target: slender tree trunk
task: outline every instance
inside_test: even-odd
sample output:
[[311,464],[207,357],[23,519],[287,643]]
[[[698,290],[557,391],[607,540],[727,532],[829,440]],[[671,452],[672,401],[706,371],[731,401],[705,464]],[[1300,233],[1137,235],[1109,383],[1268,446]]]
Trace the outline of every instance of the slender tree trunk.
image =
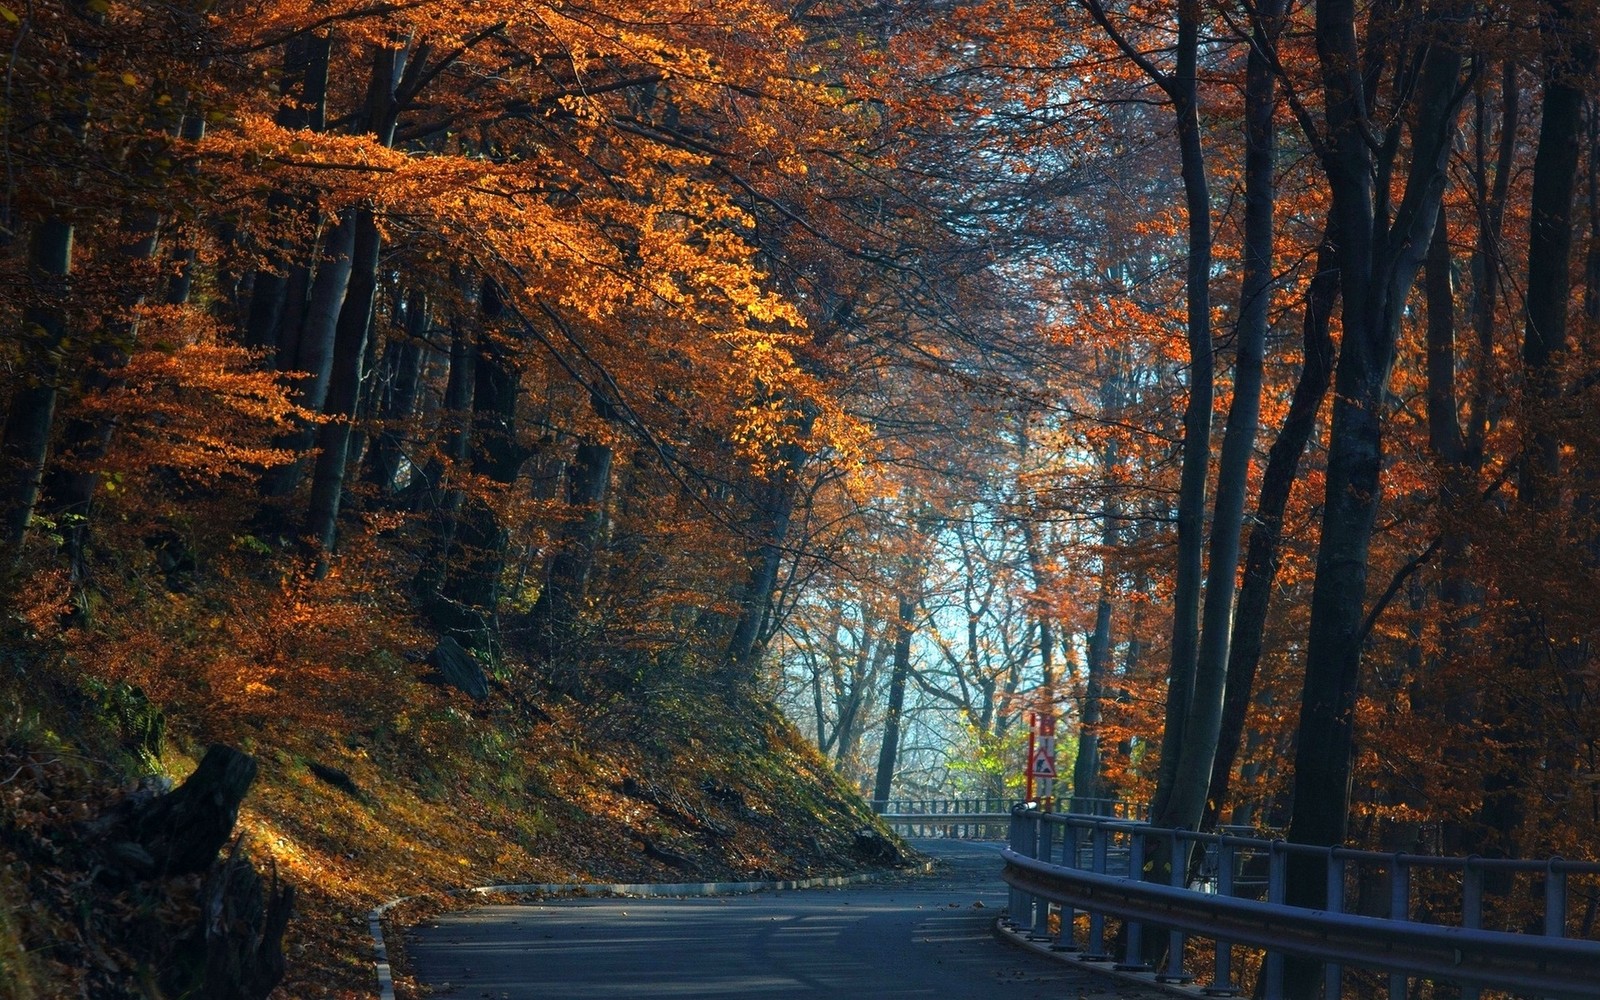
[[425,349],[423,339],[427,333],[430,304],[425,294],[414,292],[406,298],[404,308],[404,337],[390,336],[382,368],[385,374],[385,388],[380,401],[379,417],[380,429],[372,443],[366,479],[386,495],[394,495],[406,460],[407,428],[416,414]]
[[[758,491],[761,498],[752,521],[755,533],[760,540],[750,560],[750,572],[741,589],[740,609],[725,656],[725,670],[730,677],[742,681],[754,680],[758,672],[762,625],[769,615],[787,545],[801,474],[808,454],[798,442],[782,446],[778,468],[771,481]],[[815,415],[807,415],[800,430],[800,438],[809,436]]]
[[[249,306],[244,325],[244,345],[275,356],[282,351],[284,332],[298,323],[298,309],[292,307],[295,294],[303,294],[308,269],[294,258],[291,243],[276,237],[267,249],[267,266],[254,275]],[[275,123],[287,129],[325,130],[331,35],[323,34],[298,34],[285,44],[280,86],[286,98],[275,116]],[[274,192],[268,199],[266,209],[270,230],[281,233],[290,223],[302,200],[287,192]]]
[[[1423,272],[1427,312],[1427,408],[1430,448],[1440,468],[1441,486],[1437,500],[1440,538],[1439,581],[1439,647],[1413,679],[1411,712],[1419,716],[1436,704],[1447,721],[1464,723],[1476,714],[1469,705],[1469,693],[1440,670],[1463,655],[1463,628],[1476,598],[1466,567],[1471,540],[1463,526],[1476,499],[1481,450],[1461,428],[1461,410],[1456,388],[1455,306],[1448,217],[1442,206]],[[1451,748],[1452,755],[1474,753],[1473,748]],[[1419,809],[1424,803],[1412,798]],[[1472,412],[1482,407],[1475,401]]]
[[[491,653],[498,644],[497,618],[510,534],[494,506],[481,496],[468,496],[460,506],[454,537],[455,545],[447,560],[448,570],[433,608],[434,618],[439,624],[462,634],[464,643]],[[503,488],[514,484],[532,449],[520,440],[516,413],[521,379],[496,337],[496,328],[505,311],[498,284],[486,279],[480,287],[479,304],[482,321],[474,349],[470,470],[483,481]]]
[[1340,285],[1332,240],[1325,238],[1317,254],[1316,271],[1308,288],[1303,320],[1303,363],[1282,429],[1269,452],[1246,555],[1244,577],[1239,591],[1229,651],[1227,684],[1217,751],[1210,778],[1203,828],[1213,828],[1228,797],[1233,766],[1238,756],[1261,656],[1269,605],[1280,563],[1284,513],[1331,378],[1335,354],[1329,326]]
[[1487,113],[1481,101],[1478,106],[1475,145],[1479,221],[1476,245],[1471,263],[1474,280],[1473,322],[1477,340],[1477,356],[1466,436],[1470,463],[1481,468],[1493,389],[1492,382],[1497,307],[1501,277],[1504,218],[1515,163],[1520,90],[1516,58],[1507,58],[1502,65],[1500,135],[1492,184],[1487,177]]
[[1258,432],[1264,360],[1273,276],[1273,241],[1275,186],[1274,71],[1267,56],[1276,39],[1282,0],[1266,0],[1258,5],[1263,24],[1251,44],[1245,89],[1246,127],[1244,243],[1234,383],[1221,452],[1211,534],[1200,643],[1196,660],[1194,689],[1167,795],[1156,794],[1165,808],[1151,818],[1160,825],[1197,828],[1207,810],[1207,794],[1221,732],[1235,592],[1251,461]]
[[23,322],[31,334],[25,343],[28,368],[19,387],[14,390],[0,440],[0,511],[3,515],[0,540],[0,577],[9,577],[19,568],[24,540],[38,500],[53,423],[61,371],[56,355],[67,331],[64,307],[54,303],[63,299],[73,260],[74,226],[63,219],[50,219],[39,226],[34,233],[29,258],[31,275],[44,303],[24,309]]
[[327,419],[318,430],[319,449],[313,470],[311,494],[303,534],[310,540],[317,558],[317,576],[324,576],[330,568],[353,428],[361,392],[363,368],[372,323],[381,239],[372,211],[360,208],[357,212],[351,278],[336,330],[328,393],[322,413]]
[[875,776],[872,799],[876,803],[882,803],[890,797],[898,756],[906,685],[910,670],[910,651],[916,602],[915,598],[906,592],[898,598],[893,661],[883,735]]
[[[331,379],[339,318],[348,289],[354,263],[355,241],[362,209],[350,208],[342,212],[337,223],[326,234],[321,259],[312,280],[311,294],[290,369],[304,374],[295,382],[294,399],[297,405],[310,412],[321,413],[326,405]],[[263,480],[263,493],[270,497],[286,496],[298,488],[304,476],[304,456],[269,471]],[[285,436],[278,442],[278,446],[298,453],[306,452],[316,439],[316,427],[308,425]]]
[[[36,293],[35,301],[24,308],[21,353],[24,364],[0,433],[0,581],[12,577],[20,567],[23,545],[40,496],[62,374],[59,353],[68,335],[66,310],[74,254],[75,224],[63,215],[42,220],[32,231],[28,257],[28,278]],[[67,79],[83,89],[59,120],[59,128],[77,145],[86,139],[91,88],[98,51],[80,39],[72,42],[75,63]],[[72,16],[98,26],[104,17],[89,10],[81,0],[71,0]]]
[[[1154,816],[1167,815],[1183,747],[1189,741],[1199,641],[1207,488],[1214,393],[1214,347],[1212,338],[1210,292],[1212,245],[1209,189],[1202,146],[1196,72],[1201,12],[1199,0],[1180,0],[1179,6],[1177,68],[1168,88],[1176,116],[1188,225],[1188,260],[1186,282],[1189,396],[1184,411],[1181,472],[1177,516],[1177,560],[1172,601],[1173,613],[1166,712],[1156,790],[1151,809]],[[1198,739],[1215,739],[1200,733]]]
[[1560,363],[1568,347],[1568,315],[1571,294],[1570,269],[1573,226],[1573,209],[1582,125],[1582,78],[1595,60],[1587,45],[1576,41],[1574,15],[1567,0],[1549,0],[1550,19],[1545,28],[1546,69],[1539,140],[1534,165],[1531,200],[1526,321],[1522,348],[1525,419],[1533,430],[1518,471],[1519,491],[1534,510],[1554,510],[1561,463],[1559,437],[1548,428],[1549,408],[1561,394]]
[[[197,253],[191,241],[184,241],[174,255],[175,269],[163,299],[167,305],[187,305],[190,299],[194,282]],[[180,129],[180,138],[187,144],[197,144],[205,137],[207,122],[204,108],[192,105],[184,116]]]
[[601,545],[606,518],[606,499],[610,488],[613,451],[609,445],[589,442],[578,446],[575,456],[567,465],[567,504],[578,515],[565,524],[556,552],[551,558],[545,583],[530,615],[529,628],[534,646],[543,656],[552,657],[567,649],[578,629],[589,583]]
[[440,456],[431,461],[413,483],[419,509],[430,511],[430,543],[412,584],[425,605],[439,602],[447,571],[465,493],[453,480],[463,474],[471,448],[471,414],[475,384],[475,354],[468,325],[461,315],[455,314],[450,321],[451,343],[443,407],[444,439]]
[[[1070,808],[1073,812],[1099,811],[1099,804],[1089,800],[1105,798],[1100,728],[1102,723],[1106,681],[1110,666],[1113,606],[1119,569],[1112,556],[1121,536],[1122,503],[1117,494],[1109,491],[1102,502],[1100,539],[1101,551],[1100,581],[1094,627],[1088,640],[1084,699],[1080,714],[1079,742],[1073,770],[1073,796]],[[1102,419],[1115,420],[1125,402],[1123,372],[1114,369],[1104,375],[1100,401]],[[1117,482],[1121,459],[1115,439],[1105,446],[1101,456],[1102,477],[1109,485]],[[1113,358],[1112,365],[1121,363]]]
[[[1533,531],[1564,531],[1549,521],[1561,508],[1562,441],[1555,411],[1563,394],[1562,367],[1568,350],[1574,203],[1582,133],[1583,83],[1595,65],[1595,51],[1581,36],[1573,6],[1565,0],[1550,0],[1542,28],[1545,66],[1540,128],[1532,181],[1521,408],[1524,425],[1523,456],[1517,469],[1519,499]],[[1486,846],[1493,853],[1518,854],[1518,830],[1524,818],[1522,769],[1528,764],[1508,752],[1485,773],[1482,818],[1495,843]],[[1512,657],[1525,667],[1565,658],[1568,651],[1554,648],[1545,626],[1543,608],[1532,600],[1520,607]],[[1537,721],[1530,717],[1531,700],[1508,690],[1485,714],[1492,734],[1502,743],[1539,742]]]
[[[127,175],[135,181],[137,207],[129,208],[123,250],[129,280],[118,298],[118,307],[103,317],[90,349],[90,362],[80,377],[80,393],[85,396],[103,395],[124,382],[118,372],[127,365],[139,332],[135,311],[159,289],[155,262],[161,249],[164,215],[154,194],[165,187],[159,162],[171,154],[171,145],[184,124],[179,106],[165,93],[153,96],[145,118],[152,135],[136,144],[127,161]],[[55,470],[46,488],[60,526],[72,578],[80,582],[86,574],[85,554],[89,543],[95,493],[100,484],[101,465],[115,433],[115,420],[78,415],[68,421],[61,436]]]
[[[368,206],[353,209],[349,265],[345,291],[334,326],[334,339],[323,411],[326,420],[317,431],[319,450],[313,473],[311,495],[303,531],[318,554],[317,575],[327,573],[334,545],[355,418],[358,412],[376,299],[381,239],[375,215]],[[391,146],[399,110],[395,92],[406,66],[406,49],[399,44],[382,44],[375,48],[367,96],[356,127],[371,134],[380,146]]]

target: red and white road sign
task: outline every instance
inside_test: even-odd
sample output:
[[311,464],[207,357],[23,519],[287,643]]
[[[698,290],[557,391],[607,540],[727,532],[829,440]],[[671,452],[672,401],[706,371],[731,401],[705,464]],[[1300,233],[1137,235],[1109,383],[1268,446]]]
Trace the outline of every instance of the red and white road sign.
[[1035,778],[1057,778],[1057,772],[1053,756],[1047,754],[1041,751],[1035,754],[1030,770],[1031,775]]

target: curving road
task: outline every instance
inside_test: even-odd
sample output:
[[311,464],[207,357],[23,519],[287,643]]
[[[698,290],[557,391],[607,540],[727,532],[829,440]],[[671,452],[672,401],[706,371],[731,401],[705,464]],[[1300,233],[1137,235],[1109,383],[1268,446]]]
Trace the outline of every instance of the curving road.
[[656,1000],[729,997],[782,1000],[810,997],[875,1000],[880,998],[1142,1000],[1163,995],[1064,963],[1049,961],[996,941],[989,928],[1005,901],[996,845],[920,840],[915,845],[939,863],[932,874],[846,888],[772,892],[727,897],[566,900],[480,908],[441,916],[410,932],[408,946],[412,972],[438,996],[477,1000],[586,1000],[590,998]]

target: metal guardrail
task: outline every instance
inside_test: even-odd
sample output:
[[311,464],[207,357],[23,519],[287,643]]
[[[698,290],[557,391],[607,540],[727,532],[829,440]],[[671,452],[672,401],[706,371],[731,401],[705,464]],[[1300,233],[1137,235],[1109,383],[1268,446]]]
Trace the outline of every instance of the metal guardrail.
[[[1213,975],[1202,992],[1218,997],[1238,994],[1231,958],[1235,944],[1264,949],[1259,997],[1283,1000],[1285,954],[1321,961],[1324,1000],[1341,998],[1346,966],[1388,972],[1390,997],[1405,998],[1411,978],[1459,984],[1463,1000],[1476,1000],[1485,989],[1567,1000],[1600,998],[1600,941],[1569,938],[1569,887],[1576,878],[1600,894],[1600,864],[1425,856],[1313,847],[1225,834],[1202,834],[1092,816],[1044,813],[1021,806],[1013,810],[1004,878],[1011,887],[1010,926],[1040,940],[1050,940],[1049,919],[1053,908],[1059,921],[1052,949],[1077,952],[1082,961],[1115,961],[1107,949],[1106,917],[1123,920],[1121,970],[1154,972],[1158,982],[1187,983],[1194,977],[1183,968],[1187,935],[1214,940]],[[1534,898],[1542,898],[1541,934],[1484,929],[1486,884],[1518,878],[1533,879]],[[1327,872],[1328,909],[1314,910],[1284,904],[1288,860],[1293,855],[1315,857]],[[1461,922],[1446,924],[1418,920],[1416,884],[1449,880]],[[1195,847],[1204,853],[1197,870],[1174,865],[1166,884],[1143,879],[1152,846],[1175,858]],[[1170,936],[1164,968],[1151,971],[1144,963],[1144,930],[1160,927]],[[1379,882],[1387,915],[1346,913],[1348,903]],[[1077,942],[1074,916],[1080,910],[1088,915],[1087,939]]]
[[[903,798],[872,801],[871,807],[888,825],[912,836],[933,836],[951,838],[997,839],[1004,836],[1016,800],[1002,797],[979,796],[942,798]],[[1094,815],[1134,820],[1144,814],[1145,806],[1113,798],[1090,798],[1074,800],[1087,805]]]

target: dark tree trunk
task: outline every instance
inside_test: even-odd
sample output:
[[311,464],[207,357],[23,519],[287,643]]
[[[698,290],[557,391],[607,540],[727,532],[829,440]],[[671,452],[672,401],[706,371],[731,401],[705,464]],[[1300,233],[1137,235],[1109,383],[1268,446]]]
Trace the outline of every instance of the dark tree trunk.
[[1466,436],[1470,463],[1481,468],[1493,389],[1494,347],[1497,305],[1503,265],[1503,222],[1516,158],[1520,87],[1517,77],[1517,59],[1508,57],[1502,66],[1500,136],[1492,183],[1488,178],[1487,133],[1487,112],[1481,99],[1477,107],[1475,149],[1479,219],[1477,242],[1471,263],[1474,282],[1473,319],[1478,351]]
[[[1541,122],[1532,178],[1521,410],[1524,424],[1523,453],[1517,469],[1519,499],[1533,531],[1563,531],[1549,522],[1561,509],[1562,438],[1557,429],[1559,401],[1564,394],[1561,369],[1569,348],[1568,317],[1571,301],[1571,264],[1575,193],[1582,131],[1583,83],[1594,67],[1595,51],[1581,36],[1573,6],[1565,0],[1550,0],[1542,26],[1545,66]],[[1482,846],[1490,853],[1518,854],[1517,832],[1523,821],[1523,768],[1537,765],[1508,753],[1485,773],[1482,819],[1493,842]],[[1505,691],[1486,709],[1485,720],[1495,738],[1509,746],[1541,740],[1530,703],[1520,692]],[[1521,667],[1565,659],[1567,650],[1554,648],[1544,623],[1545,609],[1529,600],[1519,610],[1511,654]]]
[[1333,372],[1334,348],[1328,328],[1340,286],[1332,241],[1325,238],[1318,252],[1315,273],[1308,289],[1303,321],[1304,362],[1291,399],[1289,411],[1268,456],[1246,554],[1244,575],[1238,597],[1229,652],[1227,685],[1217,752],[1210,778],[1203,828],[1213,828],[1229,796],[1232,770],[1239,751],[1258,670],[1271,595],[1280,563],[1284,512]]
[[[128,283],[119,298],[119,309],[104,317],[90,351],[90,362],[80,377],[80,391],[84,396],[102,395],[123,383],[118,371],[127,365],[139,331],[132,313],[157,290],[153,263],[160,249],[163,213],[149,204],[160,160],[170,154],[170,138],[177,136],[182,120],[171,101],[164,105],[154,104],[148,112],[148,126],[157,134],[139,143],[129,158],[128,171],[140,188],[147,206],[131,210],[122,253],[128,265]],[[84,559],[90,536],[93,499],[101,479],[98,466],[108,450],[115,431],[114,421],[77,415],[68,421],[62,434],[54,473],[47,488],[64,540],[64,548],[74,581],[82,580],[86,572]]]
[[[430,611],[439,625],[461,634],[463,645],[492,653],[497,641],[497,619],[509,534],[493,507],[482,497],[469,497],[459,505],[453,545],[447,552],[444,577]],[[520,377],[498,340],[496,326],[504,311],[499,287],[486,279],[479,289],[479,310],[483,321],[474,351],[470,461],[473,473],[490,483],[505,487],[514,483],[531,450],[519,441],[516,413]]]
[[[1078,752],[1074,761],[1071,810],[1075,812],[1098,811],[1099,805],[1088,800],[1105,798],[1100,727],[1102,721],[1106,679],[1110,668],[1113,607],[1119,570],[1110,555],[1102,557],[1094,628],[1089,637],[1086,659],[1086,683],[1080,719]],[[1121,537],[1122,501],[1116,493],[1108,493],[1102,503],[1100,540],[1103,553],[1113,553]],[[1125,404],[1124,376],[1120,370],[1104,375],[1100,401],[1102,419],[1115,420]],[[1109,485],[1118,482],[1121,459],[1116,440],[1111,440],[1101,456],[1102,477]]]
[[1157,783],[1151,807],[1152,816],[1166,815],[1184,745],[1192,739],[1213,740],[1215,734],[1190,732],[1199,644],[1207,488],[1214,402],[1214,349],[1211,321],[1210,289],[1212,248],[1209,187],[1201,139],[1197,82],[1198,43],[1201,15],[1199,0],[1181,0],[1178,6],[1177,68],[1167,87],[1176,117],[1188,226],[1188,259],[1186,279],[1187,342],[1189,355],[1188,398],[1185,406],[1177,519],[1177,564],[1174,575],[1172,637],[1169,662],[1167,700]]
[[[325,314],[319,310],[325,301],[331,305],[337,274],[329,274],[329,298],[320,297],[322,275],[314,288],[302,346],[316,345],[316,354],[301,353],[309,363],[304,370],[317,372],[323,383],[322,414],[329,419],[316,432],[319,453],[314,467],[310,501],[303,530],[318,554],[318,576],[326,573],[332,555],[355,417],[358,411],[377,291],[379,259],[382,246],[375,215],[369,207],[348,209],[339,223],[352,231],[345,239],[349,249],[332,330],[332,352],[324,359],[322,345],[327,342]],[[398,45],[378,45],[374,51],[367,98],[353,127],[373,135],[381,147],[392,144],[398,110],[395,92],[405,68],[405,51]],[[288,493],[288,475],[277,487]]]
[[579,446],[573,459],[567,466],[567,502],[576,514],[564,527],[558,547],[549,564],[547,579],[530,614],[528,627],[535,650],[547,657],[555,656],[568,647],[578,628],[591,576],[602,541],[606,520],[606,499],[610,488],[613,451],[609,445],[586,443]]
[[1164,810],[1151,818],[1160,825],[1197,829],[1207,810],[1207,792],[1221,737],[1235,591],[1251,461],[1258,432],[1263,372],[1272,285],[1275,184],[1274,71],[1266,54],[1275,46],[1282,0],[1265,0],[1257,5],[1261,21],[1250,48],[1245,89],[1246,125],[1244,247],[1238,323],[1236,327],[1234,384],[1220,456],[1203,611],[1202,631],[1196,659],[1194,689]]
[[[70,276],[73,265],[75,229],[73,221],[63,215],[41,220],[32,231],[28,257],[28,279],[35,293],[35,301],[24,308],[20,371],[12,376],[17,381],[0,435],[0,581],[11,577],[20,567],[23,545],[39,499],[50,443],[61,376],[60,350],[67,337],[67,304],[70,298]],[[67,78],[82,89],[81,95],[66,103],[58,123],[59,130],[75,144],[81,144],[87,136],[89,102],[97,50],[79,38],[72,42],[74,64]],[[81,0],[71,0],[72,15],[94,25],[103,23],[103,16],[90,11]]]
[[381,240],[372,211],[361,209],[357,213],[351,279],[337,326],[328,392],[322,413],[329,419],[318,430],[319,449],[313,473],[311,494],[303,532],[310,540],[317,557],[317,576],[325,575],[330,566],[352,434],[363,378],[363,363],[367,350],[376,293]]
[[[312,413],[322,413],[330,387],[339,318],[349,286],[354,260],[355,239],[362,209],[350,208],[342,212],[336,225],[327,233],[320,262],[312,281],[311,293],[292,364],[286,369],[304,373],[294,384],[294,399],[297,405]],[[298,488],[304,476],[304,459],[300,458],[269,471],[263,481],[263,493],[270,497],[286,496]],[[281,438],[277,445],[298,454],[307,451],[316,440],[316,428],[308,425]]]
[[[22,546],[38,500],[51,434],[61,373],[57,353],[66,333],[66,316],[61,304],[29,306],[24,312],[24,325],[32,334],[23,346],[27,367],[13,395],[0,438],[0,513],[4,517],[0,539],[0,576],[10,576],[20,565]],[[30,272],[44,302],[61,301],[72,264],[74,227],[64,220],[49,220],[37,227],[30,250]]]
[[883,736],[875,774],[873,789],[873,801],[880,804],[890,797],[898,756],[906,685],[910,671],[910,650],[916,602],[914,598],[904,593],[898,598],[898,616],[895,625],[895,641]]
[[[175,269],[162,300],[169,305],[187,305],[192,294],[197,253],[192,244],[181,245],[174,255]],[[186,143],[197,144],[205,137],[207,124],[204,108],[191,107],[184,116],[180,128],[180,137]]]
[[[1105,798],[1102,777],[1100,734],[1107,669],[1110,651],[1112,609],[1111,592],[1114,583],[1110,574],[1102,573],[1094,629],[1090,636],[1087,653],[1085,690],[1080,716],[1079,742],[1073,770],[1071,812],[1098,812],[1100,804],[1091,800]],[[1114,531],[1112,541],[1106,542],[1103,529],[1102,539],[1107,548],[1115,544]]]
[[1518,470],[1518,486],[1524,502],[1541,511],[1554,510],[1561,465],[1559,436],[1549,429],[1550,407],[1561,394],[1560,362],[1568,347],[1568,314],[1571,291],[1570,270],[1575,188],[1582,130],[1583,78],[1595,60],[1588,46],[1577,41],[1573,13],[1566,0],[1551,0],[1549,22],[1544,25],[1546,64],[1540,132],[1534,166],[1531,198],[1526,321],[1522,348],[1525,418],[1533,432],[1524,445],[1524,457]]
[[[280,354],[284,333],[298,323],[298,309],[293,307],[295,294],[303,294],[308,268],[294,259],[292,244],[276,236],[266,252],[267,267],[255,273],[244,328],[244,344],[273,356]],[[286,98],[275,116],[275,122],[284,128],[323,131],[326,126],[326,110],[331,34],[306,34],[296,35],[285,44],[280,87]],[[266,209],[269,230],[283,232],[303,200],[286,192],[274,192],[268,199]]]
[[443,404],[443,423],[444,439],[441,458],[435,458],[412,482],[419,509],[430,511],[430,544],[420,564],[414,583],[415,590],[426,604],[438,601],[444,584],[464,496],[463,490],[446,479],[460,475],[465,468],[471,445],[471,411],[473,406],[475,355],[466,321],[459,314],[452,317],[449,367]]
[[[1327,847],[1346,840],[1354,748],[1354,712],[1359,674],[1371,533],[1381,495],[1382,417],[1403,307],[1426,252],[1445,182],[1445,165],[1460,100],[1461,52],[1440,40],[1426,48],[1415,94],[1411,160],[1401,201],[1390,219],[1386,183],[1390,168],[1371,144],[1361,55],[1356,38],[1354,0],[1325,0],[1317,6],[1316,21],[1328,126],[1324,164],[1332,191],[1343,302],[1343,329],[1330,433],[1324,510],[1311,611],[1306,670],[1297,735],[1290,841]],[[1288,903],[1318,909],[1326,900],[1326,878],[1320,858],[1298,855],[1290,860]],[[1321,985],[1316,962],[1291,962],[1288,987],[1294,1000],[1307,1000]]]
[[394,495],[407,458],[407,429],[415,415],[418,401],[425,350],[423,339],[426,335],[429,319],[429,302],[420,292],[406,297],[404,308],[404,337],[398,337],[391,333],[382,366],[384,385],[378,412],[379,430],[372,441],[366,479],[386,495]]
[[[757,491],[756,509],[751,520],[752,534],[758,541],[749,560],[749,573],[739,592],[739,611],[725,655],[724,673],[739,682],[753,681],[758,673],[764,624],[770,617],[780,569],[786,551],[802,470],[808,454],[798,442],[782,446],[777,469],[771,481],[763,484]],[[808,413],[802,420],[799,437],[809,437],[815,417]]]

